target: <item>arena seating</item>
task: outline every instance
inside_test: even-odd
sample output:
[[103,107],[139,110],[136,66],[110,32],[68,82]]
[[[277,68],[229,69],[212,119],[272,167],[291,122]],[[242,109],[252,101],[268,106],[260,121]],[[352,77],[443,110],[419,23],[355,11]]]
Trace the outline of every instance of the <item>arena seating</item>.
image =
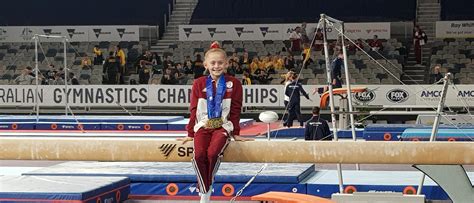
[[[67,63],[69,68],[77,77],[80,81],[80,84],[102,84],[102,65],[95,65],[90,72],[85,71],[81,71],[81,61],[84,57],[88,57],[92,59],[93,55],[92,50],[94,46],[98,44],[106,57],[109,51],[113,51],[115,45],[120,45],[127,55],[128,68],[134,63],[136,58],[148,47],[147,42],[102,42],[98,43],[90,42],[74,42],[69,45],[66,51]],[[0,85],[10,84],[10,81],[17,77],[26,66],[35,67],[35,54],[34,45],[27,43],[2,43],[0,46]],[[42,42],[41,46],[46,53],[44,55],[39,47],[38,53],[39,69],[42,73],[48,70],[48,64],[52,64],[56,67],[63,67],[63,47],[62,43]]]
[[468,39],[460,38],[455,39],[453,38],[448,38],[444,39],[435,39],[432,49],[431,63],[431,67],[433,67],[440,64],[442,73],[450,72],[454,74],[454,82],[457,84],[470,84],[474,83],[474,38],[466,38]]

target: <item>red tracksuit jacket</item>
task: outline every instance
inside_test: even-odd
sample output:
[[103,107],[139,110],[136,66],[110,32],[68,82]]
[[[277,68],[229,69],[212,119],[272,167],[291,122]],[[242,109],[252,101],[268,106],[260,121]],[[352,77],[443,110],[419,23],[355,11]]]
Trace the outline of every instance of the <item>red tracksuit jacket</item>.
[[[243,95],[243,90],[241,82],[239,80],[232,76],[225,74],[226,90],[222,103],[222,113],[223,127],[230,135],[240,135],[240,117]],[[194,80],[192,88],[190,111],[191,113],[189,122],[187,126],[188,136],[190,137],[194,137],[194,133],[204,126],[208,119],[206,91],[206,81],[208,76],[204,76]]]

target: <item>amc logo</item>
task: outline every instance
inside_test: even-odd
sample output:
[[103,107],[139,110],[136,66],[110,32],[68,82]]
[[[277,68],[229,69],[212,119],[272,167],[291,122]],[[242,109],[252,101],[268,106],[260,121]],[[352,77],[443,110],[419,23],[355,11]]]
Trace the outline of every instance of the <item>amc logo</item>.
[[[172,154],[176,153],[177,156],[182,157],[191,157],[193,153],[193,147],[186,147],[180,146],[182,147],[177,147],[177,144],[162,144],[159,148],[159,149],[166,159],[172,155]],[[177,149],[177,150],[174,149],[178,148]]]

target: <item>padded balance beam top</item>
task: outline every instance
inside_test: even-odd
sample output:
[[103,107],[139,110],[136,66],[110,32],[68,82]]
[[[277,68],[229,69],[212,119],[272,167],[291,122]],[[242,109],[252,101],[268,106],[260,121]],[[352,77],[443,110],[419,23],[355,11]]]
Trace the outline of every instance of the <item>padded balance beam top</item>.
[[[341,141],[337,142],[329,141],[251,141],[247,142],[231,142],[224,154],[224,161],[237,162],[297,163],[350,163],[373,164],[474,164],[474,145],[470,142],[399,142],[377,141]],[[45,137],[0,137],[0,160],[69,160],[92,161],[150,161],[173,162],[188,162],[192,157],[192,141],[183,145],[179,141],[169,140],[159,140],[151,138],[95,138],[89,137],[85,138]]]

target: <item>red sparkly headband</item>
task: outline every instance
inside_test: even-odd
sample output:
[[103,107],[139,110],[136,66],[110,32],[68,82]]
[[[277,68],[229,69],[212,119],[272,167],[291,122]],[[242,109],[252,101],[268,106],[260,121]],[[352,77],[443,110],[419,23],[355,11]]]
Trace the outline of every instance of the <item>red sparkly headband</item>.
[[220,44],[216,41],[215,41],[211,43],[210,48],[211,49],[219,49],[220,48]]

